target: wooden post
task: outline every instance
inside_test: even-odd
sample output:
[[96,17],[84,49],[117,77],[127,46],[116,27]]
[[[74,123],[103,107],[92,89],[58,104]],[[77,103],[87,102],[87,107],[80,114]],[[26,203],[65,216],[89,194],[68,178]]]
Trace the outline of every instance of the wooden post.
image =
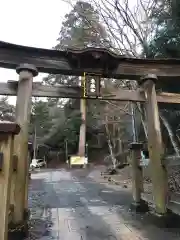
[[[86,144],[86,99],[81,99],[80,102],[80,107],[82,122],[80,127],[79,142],[79,148],[78,155],[82,157],[84,157],[84,161],[85,161],[85,156],[86,158],[85,154]],[[86,163],[84,162],[84,166],[82,167],[86,168]]]
[[150,165],[152,178],[153,190],[153,194],[155,205],[156,214],[157,213],[161,215],[165,215],[167,211],[166,205],[167,197],[167,174],[165,169],[162,164],[162,160],[164,152],[163,149],[162,138],[161,133],[159,116],[157,100],[155,85],[157,78],[154,74],[149,74],[142,79],[142,83],[144,87],[146,99],[147,124],[148,128],[148,147],[150,159]]
[[30,160],[30,156],[29,151],[27,155],[28,167],[28,172],[26,177],[25,190],[25,203],[24,208],[25,210],[25,216],[26,214],[27,213],[29,212],[27,212],[28,206],[28,196],[29,182],[29,171],[30,163],[29,165]]
[[83,157],[85,156],[85,152],[86,136],[86,99],[82,99],[80,100],[80,104],[82,119],[82,123],[80,127],[79,143],[79,151],[78,155]]
[[[14,199],[15,185],[15,181],[16,175],[15,171],[12,172],[11,181],[11,187],[10,200],[10,204],[14,210]],[[13,161],[14,161],[13,157],[12,160]]]
[[131,151],[131,157],[132,175],[132,188],[133,200],[132,207],[137,211],[142,211],[144,212],[148,210],[148,206],[147,205],[141,198],[141,194],[143,190],[143,179],[142,168],[140,165],[141,151],[143,147],[144,146],[140,143],[134,143],[131,143],[130,147]]
[[13,155],[13,147],[14,135],[19,133],[20,129],[19,125],[15,124],[16,123],[4,122],[0,122],[0,221],[1,225],[0,230],[0,239],[3,240],[7,240],[8,238],[8,222],[9,214],[10,202],[10,198],[11,178],[13,170],[13,163],[12,159]]
[[34,65],[28,64],[21,64],[16,70],[19,75],[19,80],[17,96],[16,109],[16,121],[20,124],[21,130],[18,136],[16,136],[15,143],[14,151],[18,158],[17,168],[17,172],[15,186],[15,194],[14,192],[15,206],[13,220],[14,224],[18,224],[24,221],[25,206],[27,205],[27,195],[26,191],[28,191],[27,187],[29,171],[28,170],[29,166],[28,157],[28,128],[30,119],[31,105],[31,97],[32,91],[33,77],[38,75],[38,72]]

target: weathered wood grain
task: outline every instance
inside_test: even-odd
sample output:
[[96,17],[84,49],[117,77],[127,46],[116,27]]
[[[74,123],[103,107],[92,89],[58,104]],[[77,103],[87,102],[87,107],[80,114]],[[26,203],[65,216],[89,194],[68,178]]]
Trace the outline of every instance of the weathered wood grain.
[[[36,83],[37,82],[33,83],[32,96],[38,97],[42,97],[63,98],[83,98],[80,87],[53,86],[42,85],[42,84],[38,82]],[[145,92],[140,89],[136,90],[129,90],[117,89],[119,90],[115,91],[111,94],[107,95],[103,95],[98,99],[103,100],[125,101],[141,102],[145,102],[145,97],[144,93]],[[5,83],[1,82],[0,85],[0,95],[15,96],[17,95],[17,91],[18,81],[12,81],[12,80]],[[180,94],[161,92],[163,93],[157,93],[157,101],[160,103],[174,103],[179,104],[180,102]]]
[[0,67],[15,69],[19,64],[24,63],[34,64],[38,69],[39,72],[59,74],[72,75],[77,75],[82,76],[84,72],[100,74],[104,77],[113,77],[118,79],[122,79],[139,80],[141,76],[148,74],[156,74],[159,80],[164,80],[169,79],[172,81],[179,80],[180,72],[180,59],[146,59],[128,58],[124,56],[112,53],[105,49],[94,48],[90,48],[82,50],[76,50],[68,49],[65,51],[61,51],[37,48],[30,47],[17,45],[4,42],[0,41]]

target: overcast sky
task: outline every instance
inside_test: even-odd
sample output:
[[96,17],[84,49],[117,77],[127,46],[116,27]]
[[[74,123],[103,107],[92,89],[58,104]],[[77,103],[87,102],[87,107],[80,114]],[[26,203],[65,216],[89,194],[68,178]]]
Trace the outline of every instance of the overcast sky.
[[[68,13],[71,9],[69,5],[61,0],[0,0],[0,40],[22,45],[32,46],[36,47],[47,48],[52,48],[56,44],[56,40],[58,36],[61,26],[62,21],[66,13]],[[4,69],[0,68],[0,81],[5,82],[8,80],[14,80],[18,78],[15,71],[13,70]],[[41,74],[34,80],[41,81],[43,75]],[[11,97],[9,102],[15,104],[15,97]]]

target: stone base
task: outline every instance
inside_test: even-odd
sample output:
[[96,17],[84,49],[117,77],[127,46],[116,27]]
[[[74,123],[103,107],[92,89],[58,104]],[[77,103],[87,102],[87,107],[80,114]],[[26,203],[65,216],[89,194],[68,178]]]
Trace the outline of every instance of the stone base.
[[8,236],[8,240],[21,240],[25,239],[28,235],[28,222],[30,215],[30,211],[29,209],[25,209],[24,212],[24,221],[22,223],[18,224],[10,223],[9,225]]
[[21,224],[17,224],[17,225],[10,223],[12,224],[9,224],[8,236],[8,240],[21,240],[25,239],[28,235],[28,225],[26,221],[25,223]]
[[130,208],[132,211],[144,213],[149,211],[149,209],[148,205],[145,201],[141,199],[140,202],[134,202],[132,203]]
[[176,228],[178,227],[179,229],[180,223],[180,216],[176,214],[175,214],[169,210],[166,214],[159,214],[154,211],[151,211],[151,214],[150,214],[152,222],[156,225],[161,228]]
[[24,221],[28,221],[30,217],[30,210],[29,209],[25,209],[24,212]]

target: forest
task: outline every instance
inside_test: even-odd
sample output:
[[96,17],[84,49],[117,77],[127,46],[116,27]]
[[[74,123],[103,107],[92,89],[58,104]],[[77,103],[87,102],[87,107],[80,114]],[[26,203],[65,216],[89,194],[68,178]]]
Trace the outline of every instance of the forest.
[[[71,11],[66,13],[57,37],[57,44],[52,48],[57,50],[76,49],[83,49],[89,47],[105,48],[118,54],[134,58],[180,58],[180,2],[173,0],[98,0],[80,1],[74,2],[70,0],[65,0],[71,7]],[[92,159],[101,155],[102,160],[116,162],[122,161],[126,155],[128,148],[128,144],[134,140],[147,143],[147,129],[143,104],[137,103],[108,101],[102,100],[86,100],[86,139],[88,147],[88,153]],[[46,145],[53,151],[64,153],[68,150],[68,154],[75,154],[78,150],[80,127],[82,123],[82,118],[80,109],[81,99],[47,99],[33,98],[31,114],[31,120],[29,128],[29,141],[33,141],[35,135],[38,144]],[[171,104],[159,104],[159,112],[164,146],[168,154],[174,154],[180,157],[180,126],[179,122],[180,112],[180,106]],[[108,79],[102,79],[101,82],[104,93],[109,94],[115,89],[136,89],[139,84],[135,81]],[[51,74],[42,79],[43,84],[55,86],[61,84],[68,86],[76,86],[80,84],[80,78],[73,76],[55,75]],[[15,106],[9,104],[7,96],[0,99],[0,116],[1,120],[13,121],[15,118]],[[170,84],[157,87],[157,91],[179,92],[180,87]]]

